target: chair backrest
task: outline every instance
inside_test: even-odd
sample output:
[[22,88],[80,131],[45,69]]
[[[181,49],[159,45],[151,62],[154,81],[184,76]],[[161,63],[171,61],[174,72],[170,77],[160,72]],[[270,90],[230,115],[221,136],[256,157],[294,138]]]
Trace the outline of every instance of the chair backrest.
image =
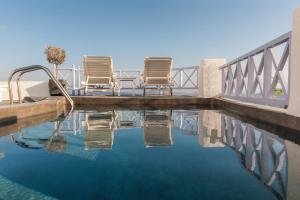
[[113,65],[112,58],[107,56],[84,56],[83,59],[84,71],[86,79],[88,79],[88,83],[103,84],[108,84],[112,81],[113,75]]
[[168,57],[146,57],[144,61],[144,81],[147,82],[149,81],[147,80],[152,80],[153,83],[157,80],[159,84],[159,80],[164,79],[165,79],[170,82],[171,78],[172,62],[172,58]]
[[156,112],[146,112],[144,115],[144,126],[143,124],[144,132],[144,142],[146,147],[163,146],[169,146],[173,144],[172,137],[171,128],[172,130],[171,123],[171,113],[167,112],[160,112],[154,111]]
[[110,111],[108,112],[94,113],[90,113],[86,115],[87,123],[87,127],[85,138],[85,147],[88,149],[98,148],[101,149],[111,149],[113,144],[114,136],[114,132],[115,128],[113,124],[115,119],[114,118],[114,111]]

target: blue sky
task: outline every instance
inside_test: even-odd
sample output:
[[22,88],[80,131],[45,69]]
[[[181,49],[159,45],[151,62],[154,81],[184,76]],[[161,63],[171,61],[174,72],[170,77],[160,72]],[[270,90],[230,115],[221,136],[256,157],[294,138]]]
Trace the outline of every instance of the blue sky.
[[204,58],[225,58],[229,60],[239,56],[273,39],[278,36],[291,30],[291,20],[293,10],[300,5],[300,0],[169,0],[50,0],[0,0],[0,80],[6,79],[9,71],[14,68],[34,64],[39,64],[50,66],[45,59],[44,50],[49,44],[64,48],[68,54],[64,67],[73,64],[82,65],[82,55],[86,54],[97,55],[112,55],[116,69],[142,69],[144,56],[172,56],[174,60],[174,66],[186,66],[197,65]]

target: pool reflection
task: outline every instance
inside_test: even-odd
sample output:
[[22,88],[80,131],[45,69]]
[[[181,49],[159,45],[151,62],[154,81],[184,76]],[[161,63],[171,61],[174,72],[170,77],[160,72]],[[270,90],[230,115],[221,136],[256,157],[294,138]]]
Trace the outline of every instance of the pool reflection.
[[70,118],[60,121],[54,122],[54,129],[52,133],[48,134],[35,134],[27,135],[21,132],[20,133],[11,135],[11,141],[23,148],[38,149],[46,149],[50,152],[59,152],[66,153],[88,159],[95,159],[100,150],[109,150],[113,148],[114,140],[118,133],[117,130],[128,129],[143,129],[145,147],[154,147],[167,148],[173,146],[172,130],[178,130],[182,133],[196,137],[200,146],[206,148],[219,148],[230,147],[235,151],[242,165],[245,169],[268,187],[278,199],[286,199],[287,193],[288,171],[288,166],[287,149],[284,140],[273,134],[265,131],[216,111],[180,110],[155,110],[151,111],[147,110],[109,110],[105,111],[75,111]]

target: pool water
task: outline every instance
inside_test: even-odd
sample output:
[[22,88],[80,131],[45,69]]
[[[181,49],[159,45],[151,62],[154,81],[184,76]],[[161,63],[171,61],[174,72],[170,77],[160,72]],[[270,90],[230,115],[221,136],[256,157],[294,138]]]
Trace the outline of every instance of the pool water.
[[[0,138],[0,199],[152,199],[251,199],[287,199],[289,177],[288,166],[288,150],[285,140],[276,135],[216,111],[202,110],[125,110],[75,110],[69,117],[23,129],[15,133]],[[298,145],[294,144],[299,151]]]

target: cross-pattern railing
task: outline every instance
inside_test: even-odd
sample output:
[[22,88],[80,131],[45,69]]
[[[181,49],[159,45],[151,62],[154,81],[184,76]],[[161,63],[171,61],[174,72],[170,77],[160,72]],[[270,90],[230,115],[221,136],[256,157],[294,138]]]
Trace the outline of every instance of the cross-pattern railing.
[[244,167],[270,188],[281,199],[286,199],[288,160],[286,146],[284,140],[275,135],[263,130],[257,128],[249,124],[243,123],[240,121],[222,114],[221,118],[222,128],[222,142],[229,146],[241,155],[241,161]]
[[[193,67],[188,67],[174,68],[172,72],[173,89],[198,89],[198,80],[199,66],[191,66]],[[67,83],[67,89],[73,94],[82,88],[81,81],[84,78],[83,71],[79,66],[73,65],[72,67],[58,68],[57,73],[58,79],[64,79]],[[128,78],[136,77],[135,84],[137,88],[141,88],[142,83],[143,79],[143,71],[139,70],[122,70],[116,69],[118,70],[114,70],[115,78]],[[126,85],[126,84],[122,86],[122,89],[131,89],[131,85]]]
[[290,54],[291,32],[289,32],[272,41],[228,63],[221,67],[220,68],[222,72],[222,93],[224,97],[230,98],[238,100],[274,106],[284,107],[288,104],[289,92],[289,82]]
[[191,66],[193,67],[189,67],[175,68],[173,70],[173,75],[172,73],[173,79],[174,89],[198,89],[198,80],[199,66]]

